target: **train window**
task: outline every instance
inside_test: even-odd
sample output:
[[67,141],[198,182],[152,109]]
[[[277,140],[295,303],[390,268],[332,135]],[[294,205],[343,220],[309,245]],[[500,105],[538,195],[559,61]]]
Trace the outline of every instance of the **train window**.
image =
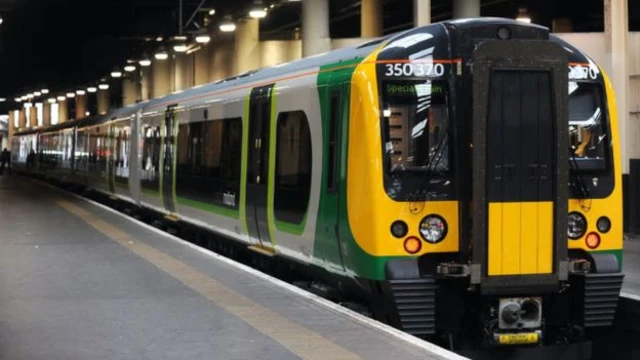
[[579,170],[606,170],[606,165],[605,157],[608,141],[607,137],[606,112],[603,108],[603,96],[599,84],[570,81],[569,84],[569,131],[572,156],[572,160],[576,160]]
[[160,126],[151,126],[147,125],[142,127],[142,139],[143,143],[142,150],[142,160],[141,181],[141,185],[147,189],[158,190],[159,188],[159,162],[161,142],[160,131]]
[[179,198],[220,205],[236,207],[238,203],[225,200],[236,197],[225,196],[225,194],[239,194],[241,161],[242,125],[240,118],[218,120],[188,123],[180,125],[178,137],[178,159],[176,193]]
[[274,211],[277,220],[300,225],[305,216],[309,201],[311,185],[312,151],[310,130],[307,117],[303,111],[279,113],[277,122],[276,143],[276,161]]
[[122,183],[127,183],[129,177],[130,169],[128,156],[130,148],[130,126],[119,126],[114,129],[115,143],[115,181]]
[[449,119],[446,90],[446,82],[423,80],[415,81],[404,80],[400,81],[388,81],[383,84],[383,109],[385,149],[387,169],[390,173],[395,174],[406,172],[424,172],[428,171],[445,172],[449,170],[449,153],[448,136]]

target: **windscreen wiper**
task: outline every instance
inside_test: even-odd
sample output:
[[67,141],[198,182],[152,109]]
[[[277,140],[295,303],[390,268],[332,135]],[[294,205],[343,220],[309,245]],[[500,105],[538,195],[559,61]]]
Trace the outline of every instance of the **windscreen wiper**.
[[[590,193],[588,188],[585,183],[581,173],[579,165],[575,157],[575,152],[571,150],[571,159],[570,164],[573,165],[572,170],[574,170],[574,175],[576,180],[575,184],[579,193],[582,198],[586,199],[590,197]],[[571,171],[570,174],[571,177]]]

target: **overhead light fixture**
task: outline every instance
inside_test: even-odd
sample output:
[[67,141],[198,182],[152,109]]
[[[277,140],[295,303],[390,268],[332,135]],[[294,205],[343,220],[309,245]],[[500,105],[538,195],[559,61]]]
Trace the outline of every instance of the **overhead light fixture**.
[[236,24],[231,21],[231,17],[230,16],[226,16],[224,21],[221,25],[220,23],[219,29],[223,32],[232,32],[236,30]]
[[72,92],[70,92],[66,94],[66,97],[69,98],[74,98],[76,94]]
[[167,60],[168,58],[168,53],[166,51],[162,50],[155,54],[155,59],[158,60]]
[[114,78],[118,78],[122,77],[122,72],[118,70],[115,70],[111,72],[111,76]]
[[163,41],[163,37],[157,37],[156,40],[158,42],[162,42]]
[[52,104],[52,103],[56,103],[56,98],[50,98],[49,97],[48,102]]
[[41,96],[42,94],[41,92],[37,91],[35,93],[34,91],[34,96],[37,97]]
[[109,85],[107,84],[99,84],[98,88],[101,90],[107,90],[109,89]]
[[131,72],[135,71],[136,67],[133,65],[128,65],[124,67],[124,70],[127,72]]
[[77,90],[76,93],[78,95],[85,95],[86,93],[86,91],[84,90]]
[[26,95],[25,95],[21,97],[21,100],[24,101],[28,100],[28,96]]
[[5,102],[6,100],[6,98],[0,98],[0,102]]
[[266,10],[262,9],[254,9],[249,12],[249,16],[253,18],[262,18],[266,17],[267,13]]
[[526,8],[521,7],[518,10],[519,13],[516,19],[518,21],[519,21],[527,23],[531,23],[531,18],[528,16]]
[[21,102],[22,100],[22,98],[15,98],[14,101],[17,102]]
[[198,35],[196,38],[196,42],[198,43],[205,44],[209,42],[210,42],[211,38],[209,35],[204,34],[202,35]]
[[41,92],[43,94],[48,94],[49,92],[49,90],[47,89],[42,89]]
[[175,52],[182,53],[187,51],[187,45],[183,44],[177,44],[176,46],[175,44],[173,48]]
[[263,4],[261,0],[256,0],[252,9],[250,10],[249,15],[252,18],[262,18],[266,17],[267,13],[266,9]]
[[27,100],[28,99],[30,100],[34,98],[34,94],[31,94],[31,93],[25,96],[27,96]]
[[88,111],[86,111],[85,113],[85,117],[86,115],[87,117],[90,116],[90,112]]
[[95,87],[88,87],[87,90],[89,93],[93,93],[97,92],[97,88]]
[[138,62],[140,66],[145,67],[146,67],[150,66],[152,62],[148,55],[146,54],[145,53],[139,62]]
[[57,99],[59,101],[65,101],[66,99],[66,97],[64,96],[58,96]]
[[0,18],[0,24],[4,23],[3,22],[3,18],[1,16]]
[[215,9],[213,9],[209,10],[208,14],[212,16],[216,13]]

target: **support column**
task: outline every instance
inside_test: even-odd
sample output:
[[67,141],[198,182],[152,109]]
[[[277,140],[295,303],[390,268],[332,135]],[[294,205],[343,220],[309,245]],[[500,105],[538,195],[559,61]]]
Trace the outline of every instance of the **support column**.
[[414,22],[414,27],[420,27],[425,26],[431,24],[431,0],[413,0]]
[[61,123],[66,122],[68,119],[68,113],[69,99],[68,98],[63,101],[59,101],[59,106],[58,111],[59,109],[58,118],[58,122]]
[[151,87],[152,97],[156,98],[171,92],[171,83],[172,79],[171,72],[171,62],[169,58],[165,60],[157,60],[153,62],[152,67],[152,85]]
[[43,126],[50,126],[51,124],[51,118],[50,114],[51,108],[51,104],[47,101],[43,103]]
[[258,69],[260,65],[259,27],[259,23],[258,19],[248,19],[238,24],[236,32],[235,51],[235,61],[234,74],[239,74],[251,70]]
[[24,130],[27,126],[26,127],[27,122],[26,121],[26,113],[27,109],[23,106],[20,110],[19,115],[19,128],[20,130]]
[[108,89],[107,90],[103,90],[99,89],[97,95],[97,110],[100,115],[103,115],[109,112],[110,106],[110,93]]
[[382,4],[381,0],[362,0],[361,5],[361,38],[374,38],[382,36],[383,30]]
[[302,5],[302,56],[306,57],[326,52],[331,49],[331,41],[329,31],[329,0],[303,0]]
[[15,122],[16,118],[16,111],[12,110],[9,111],[8,130],[8,139],[7,137],[8,143],[8,149],[11,150],[12,138],[12,137],[16,130]]
[[628,51],[628,0],[604,0],[605,34],[605,52],[610,63],[612,85],[616,93],[617,110],[620,134],[620,141],[622,153],[622,167],[624,175],[629,173],[629,159],[633,157],[638,157],[638,146],[632,137],[635,132],[630,127],[629,118],[628,97],[629,80]]
[[140,73],[141,79],[140,78],[141,94],[141,100],[145,101],[152,98],[152,67],[141,67]]
[[481,11],[481,5],[480,0],[453,0],[453,18],[456,19],[469,18],[473,18],[480,17]]
[[210,77],[210,73],[209,73],[211,57],[210,54],[211,50],[210,50],[209,46],[204,46],[203,48],[195,53],[194,84],[197,85],[201,85],[209,82]]
[[86,117],[87,107],[87,95],[77,95],[75,99],[76,104],[75,117],[74,119],[77,120],[82,119]]
[[37,113],[35,103],[33,103],[33,105],[30,109],[29,107],[30,112],[29,123],[30,123],[29,127],[32,128],[36,127],[38,125],[37,120]]
[[123,85],[122,88],[122,105],[125,106],[130,105],[135,103],[136,99],[136,84],[134,78],[127,78],[122,80]]
[[210,81],[215,81],[229,77],[233,74],[234,66],[234,39],[227,32],[216,36],[212,41],[214,44],[211,51],[213,51],[208,53],[212,60],[209,67]]
[[192,87],[194,83],[194,54],[177,53],[175,58],[174,81],[174,91],[183,90]]

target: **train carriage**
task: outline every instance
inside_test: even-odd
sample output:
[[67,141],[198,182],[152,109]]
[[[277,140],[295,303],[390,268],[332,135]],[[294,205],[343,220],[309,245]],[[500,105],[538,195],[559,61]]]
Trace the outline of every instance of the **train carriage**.
[[[542,27],[503,19],[482,18],[442,22],[377,39],[364,44],[241,75],[123,108],[100,117],[17,133],[13,139],[13,161],[22,170],[80,184],[166,215],[171,220],[197,225],[232,239],[258,255],[312,269],[326,285],[366,300],[375,317],[415,335],[436,338],[469,333],[488,345],[549,344],[563,339],[586,340],[591,329],[611,327],[622,282],[622,223],[621,168],[614,92],[605,73],[592,60]],[[35,142],[38,155],[27,158],[25,153]]]

